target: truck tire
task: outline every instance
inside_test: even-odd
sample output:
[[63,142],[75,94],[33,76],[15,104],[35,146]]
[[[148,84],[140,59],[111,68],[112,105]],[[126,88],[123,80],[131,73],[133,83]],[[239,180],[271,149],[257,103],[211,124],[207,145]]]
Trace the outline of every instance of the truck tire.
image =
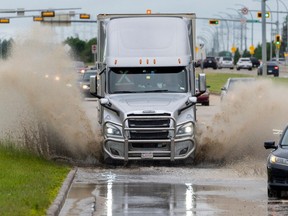
[[103,154],[103,158],[101,159],[103,159],[102,164],[106,165],[115,166],[123,166],[125,164],[124,161],[120,160],[117,160],[113,159],[110,157],[104,152]]
[[269,188],[267,189],[268,191],[267,190],[268,194],[267,194],[269,198],[281,198],[281,191],[279,190],[274,190]]

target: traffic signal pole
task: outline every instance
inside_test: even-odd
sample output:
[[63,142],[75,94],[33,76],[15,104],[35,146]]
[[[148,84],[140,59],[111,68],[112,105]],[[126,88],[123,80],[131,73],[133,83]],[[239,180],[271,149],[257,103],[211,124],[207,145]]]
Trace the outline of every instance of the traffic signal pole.
[[[263,72],[263,76],[267,76],[267,52],[266,35],[266,16],[263,16],[261,17],[262,21],[262,58]],[[261,0],[261,8],[262,14],[266,14],[266,0]]]

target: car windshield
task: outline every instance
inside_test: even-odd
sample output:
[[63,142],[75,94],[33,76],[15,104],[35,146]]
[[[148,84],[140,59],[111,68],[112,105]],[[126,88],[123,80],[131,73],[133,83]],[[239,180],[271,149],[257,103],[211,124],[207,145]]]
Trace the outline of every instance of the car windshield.
[[287,148],[288,144],[288,130],[287,129],[284,131],[283,132],[281,143],[281,146],[286,146]]
[[228,57],[224,57],[223,60],[224,61],[232,61],[232,58]]
[[96,71],[94,72],[87,72],[83,74],[83,79],[81,80],[86,81],[90,81],[90,76],[96,75]]
[[75,61],[74,63],[74,67],[77,68],[84,68],[85,66],[84,62],[79,61]]
[[187,70],[183,67],[176,67],[170,68],[162,67],[160,68],[111,68],[108,75],[109,83],[109,87],[108,92],[112,94],[117,93],[132,93],[155,92],[187,92]]

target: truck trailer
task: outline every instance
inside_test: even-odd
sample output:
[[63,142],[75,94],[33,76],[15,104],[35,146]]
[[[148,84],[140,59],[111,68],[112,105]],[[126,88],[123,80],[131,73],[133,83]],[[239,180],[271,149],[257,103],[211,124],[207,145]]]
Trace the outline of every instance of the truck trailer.
[[[193,160],[197,144],[195,139],[196,127],[196,108],[197,96],[195,92],[195,70],[194,66],[195,54],[195,14],[101,14],[97,16],[98,33],[97,40],[97,59],[96,63],[97,75],[90,78],[90,93],[98,98],[98,121],[101,126],[103,157],[105,163],[116,163],[120,161],[126,162],[132,160],[167,160],[171,161],[182,160]],[[198,78],[199,94],[204,93],[206,89],[206,81],[205,74],[199,73]]]

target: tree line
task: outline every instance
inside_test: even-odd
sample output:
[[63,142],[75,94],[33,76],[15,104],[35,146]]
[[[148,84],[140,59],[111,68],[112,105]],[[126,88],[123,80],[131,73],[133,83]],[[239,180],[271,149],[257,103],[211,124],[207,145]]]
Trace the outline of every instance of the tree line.
[[[77,37],[69,37],[62,43],[71,46],[71,53],[74,60],[78,60],[87,63],[94,63],[94,55],[91,50],[92,45],[97,44],[97,37],[93,38],[87,41],[82,40]],[[5,40],[0,40],[0,59],[7,59],[11,53],[11,48],[14,43],[13,39]],[[279,57],[284,57],[284,52],[288,52],[288,50],[286,50],[288,37],[287,32],[287,23],[283,24],[282,31],[282,43],[280,48]],[[270,54],[272,48],[272,57],[275,57],[276,53],[275,51],[276,49],[274,41],[271,42],[273,43],[267,42],[267,60],[270,60]],[[238,48],[234,54],[234,62],[237,62],[240,57],[249,57],[251,56],[250,52],[246,49],[241,54]],[[258,44],[255,48],[253,56],[258,59],[262,59],[262,45]],[[232,55],[230,51],[222,51],[218,53],[218,56],[223,56]]]

